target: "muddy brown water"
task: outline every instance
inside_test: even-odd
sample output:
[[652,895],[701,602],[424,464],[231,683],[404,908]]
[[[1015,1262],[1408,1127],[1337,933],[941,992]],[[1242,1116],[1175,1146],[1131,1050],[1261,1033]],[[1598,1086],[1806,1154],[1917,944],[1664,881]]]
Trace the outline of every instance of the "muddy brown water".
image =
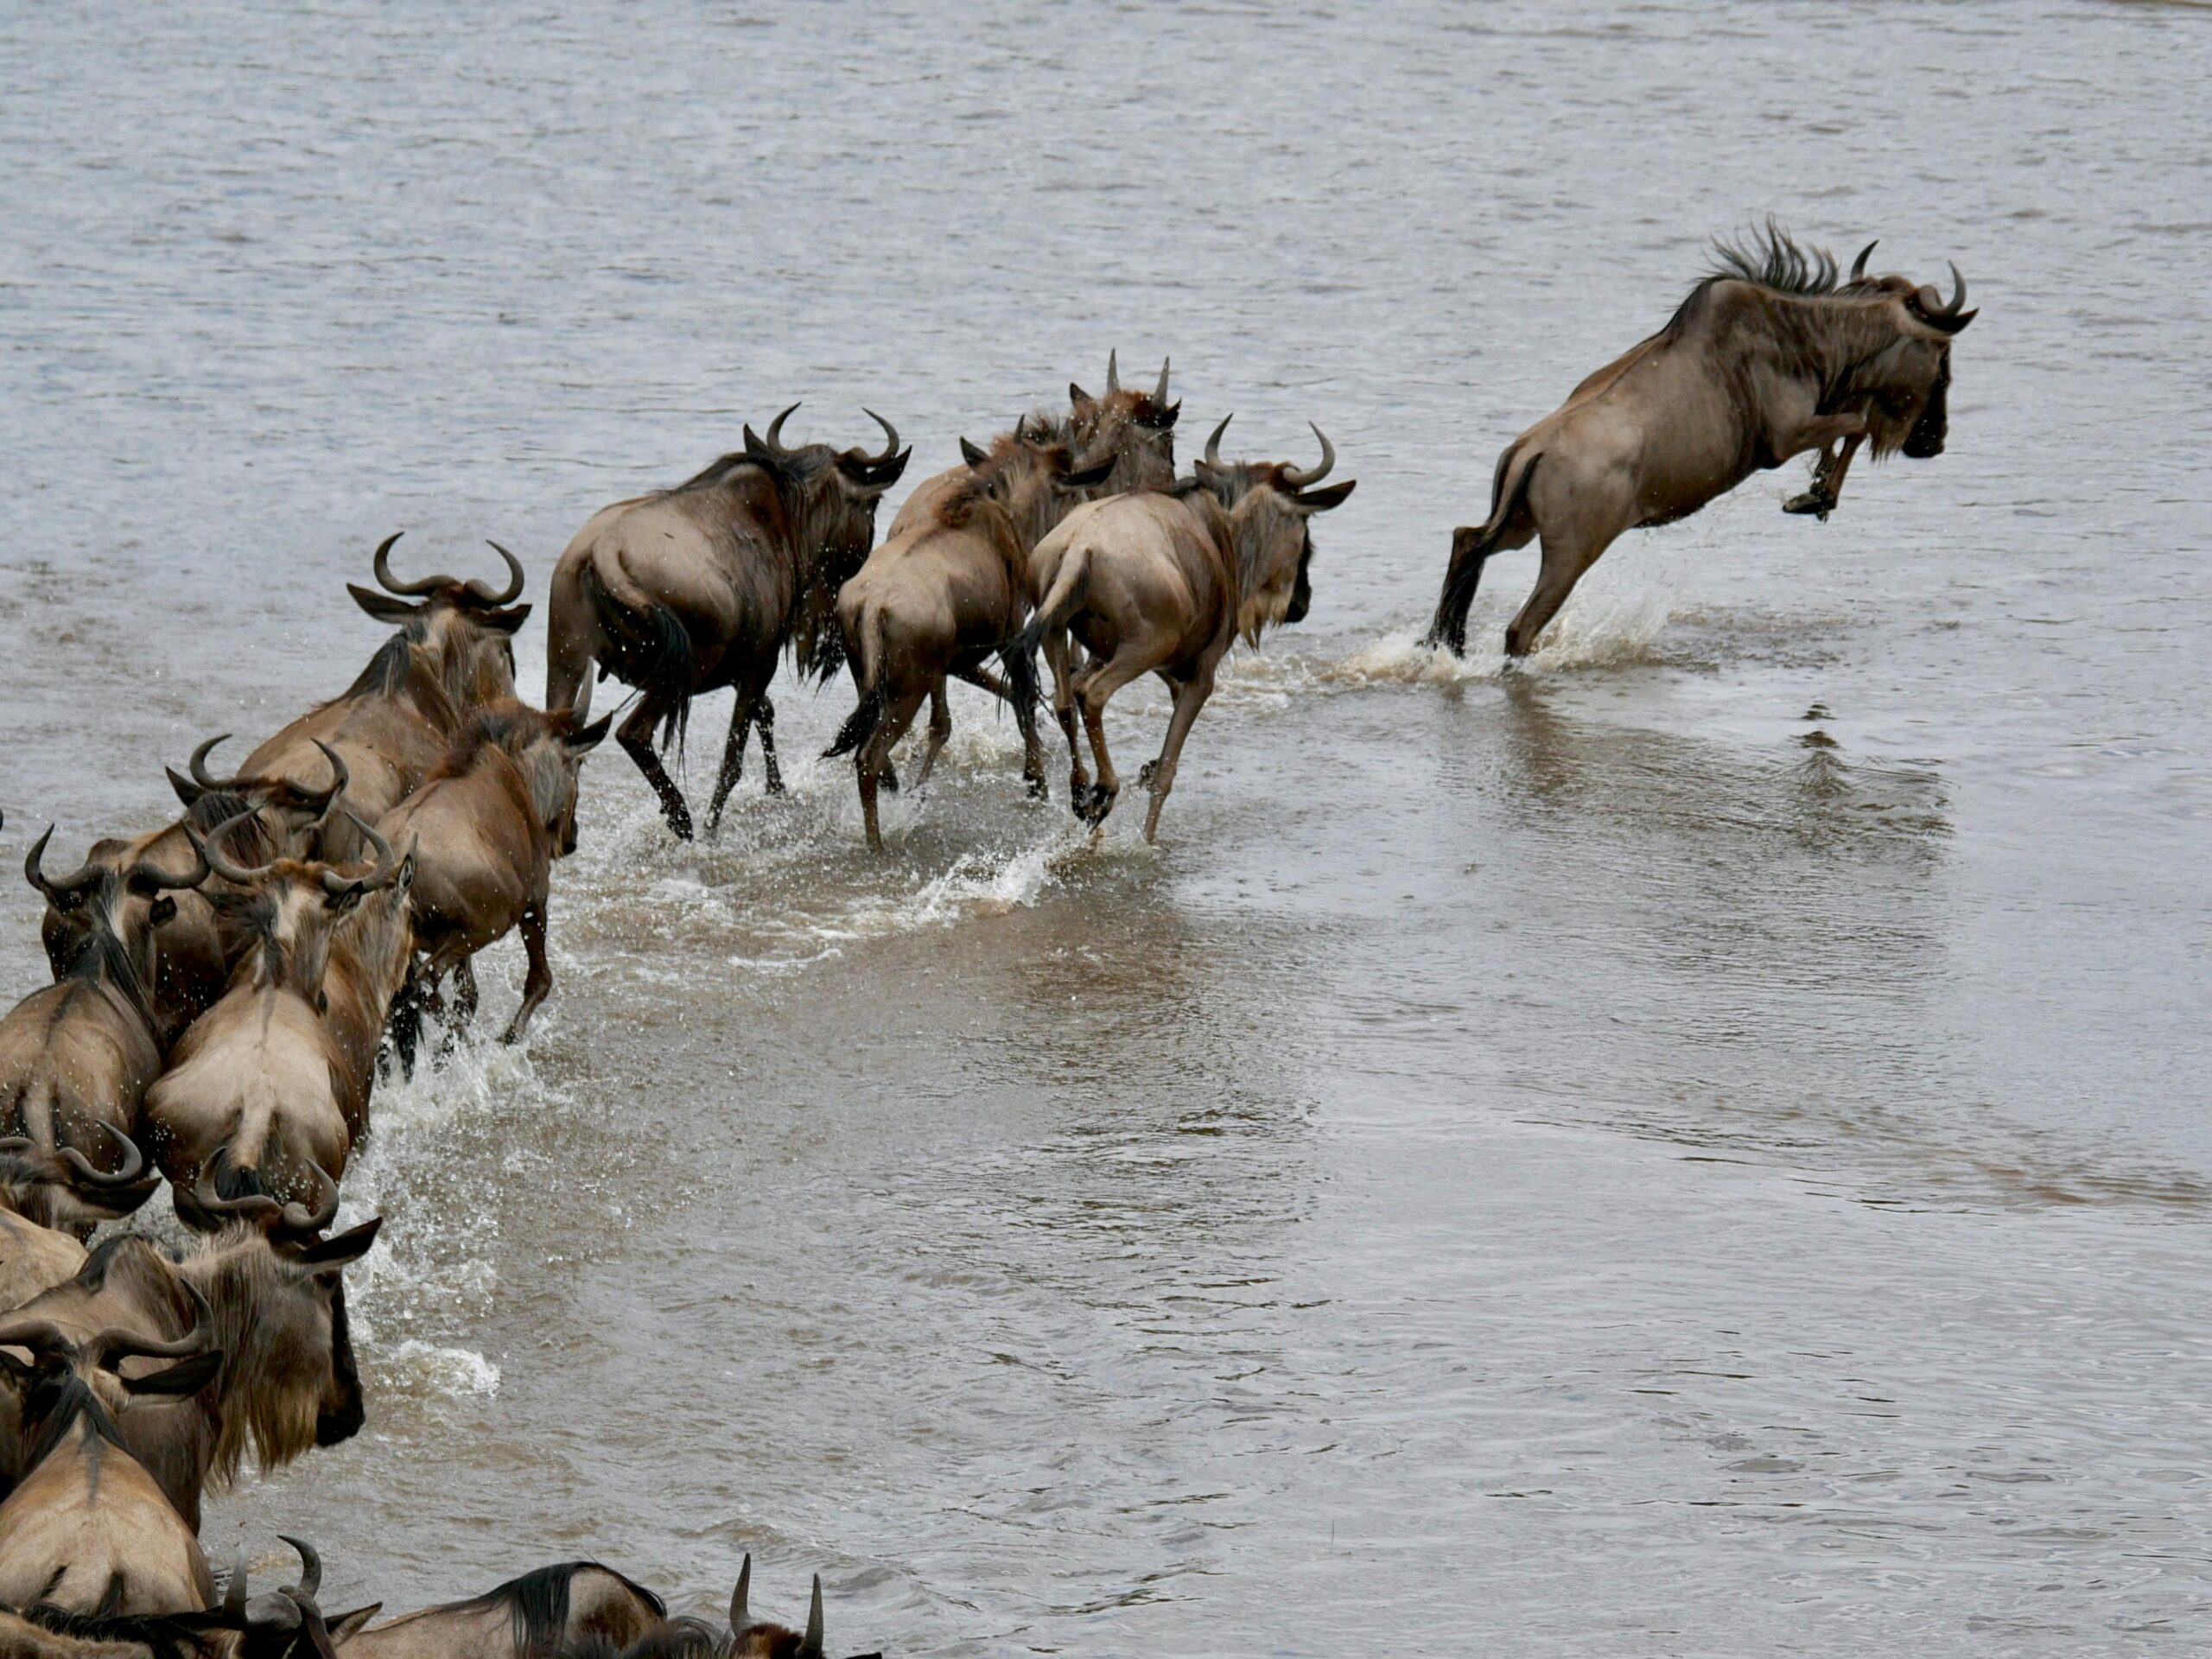
[[[1125,806],[1098,847],[1020,797],[1012,729],[963,690],[948,763],[868,857],[846,770],[815,761],[850,694],[779,688],[790,798],[745,783],[719,843],[674,846],[619,753],[588,767],[581,852],[556,882],[556,992],[524,1052],[471,1043],[442,1071],[381,1092],[347,1213],[389,1217],[354,1299],[372,1416],[363,1436],[213,1505],[211,1548],[308,1534],[331,1562],[327,1605],[420,1605],[563,1556],[594,1554],[706,1609],[752,1550],[758,1604],[793,1617],[821,1571],[834,1648],[908,1654],[2074,1654],[2201,1646],[2212,1634],[2206,1327],[2207,438],[2209,14],[2161,5],[785,9],[512,11],[328,4],[289,16],[206,0],[181,8],[15,8],[0,22],[0,431],[13,504],[0,554],[1,857],[56,819],[64,848],[170,810],[159,767],[214,730],[251,741],[346,682],[383,636],[341,594],[392,528],[404,569],[475,567],[495,535],[543,575],[594,506],[687,474],[796,397],[795,433],[864,441],[867,402],[914,439],[917,479],[1079,378],[1174,354],[1187,453],[1232,408],[1230,451],[1306,457],[1318,418],[1360,489],[1318,526],[1313,619],[1240,659],[1194,735],[1155,850]],[[1800,467],[1611,553],[1525,673],[1502,674],[1497,645],[1535,556],[1493,563],[1464,666],[1414,649],[1454,524],[1479,518],[1496,450],[1592,368],[1662,321],[1719,232],[1773,210],[1810,237],[1932,276],[1956,257],[1986,309],[1960,346],[1949,454],[1859,472],[1826,526],[1780,514]],[[0,887],[0,970],[26,990],[41,973],[32,894]],[[1110,728],[1131,769],[1158,741],[1163,701],[1134,691]],[[698,709],[688,787],[704,791],[728,702]],[[520,981],[512,945],[487,963],[487,1034]]]

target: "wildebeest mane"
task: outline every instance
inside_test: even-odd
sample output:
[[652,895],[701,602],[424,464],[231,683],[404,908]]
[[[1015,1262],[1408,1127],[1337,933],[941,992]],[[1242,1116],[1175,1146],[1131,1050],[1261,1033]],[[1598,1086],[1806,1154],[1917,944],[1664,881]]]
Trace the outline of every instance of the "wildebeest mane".
[[407,683],[412,666],[412,646],[408,626],[401,627],[376,652],[337,702],[368,696],[391,696],[396,695]]
[[22,1404],[27,1420],[35,1410],[41,1414],[41,1426],[35,1440],[27,1446],[19,1468],[26,1474],[38,1466],[59,1445],[74,1424],[83,1419],[97,1440],[123,1449],[118,1425],[90,1385],[73,1370],[65,1367],[42,1375]]
[[208,1659],[230,1645],[213,1637],[226,1626],[206,1615],[118,1615],[70,1611],[50,1603],[38,1601],[18,1614],[27,1623],[67,1639],[94,1643],[135,1644],[147,1649],[150,1659]]
[[479,1596],[448,1605],[446,1611],[494,1611],[503,1607],[509,1612],[515,1649],[521,1659],[541,1659],[552,1651],[567,1627],[573,1579],[580,1570],[598,1570],[617,1579],[653,1609],[657,1618],[665,1615],[665,1605],[658,1596],[597,1562],[574,1560],[536,1569],[498,1586]]
[[518,700],[505,700],[477,712],[469,718],[443,758],[428,775],[427,780],[461,776],[470,770],[486,746],[516,755],[550,730],[564,736],[573,735],[579,727],[572,711],[543,712],[532,709]]
[[[132,1015],[143,1022],[149,1034],[160,1029],[148,990],[130,953],[111,924],[109,908],[103,905],[62,933],[54,959],[56,982],[92,986],[105,981],[123,1000]],[[103,882],[113,882],[118,879],[111,874],[103,874]]]
[[1828,250],[1797,243],[1775,218],[1770,217],[1763,228],[1755,228],[1739,243],[1715,237],[1712,245],[1716,265],[1705,280],[1738,279],[1778,293],[1799,296],[1816,296],[1835,293],[1841,284],[1840,264]]

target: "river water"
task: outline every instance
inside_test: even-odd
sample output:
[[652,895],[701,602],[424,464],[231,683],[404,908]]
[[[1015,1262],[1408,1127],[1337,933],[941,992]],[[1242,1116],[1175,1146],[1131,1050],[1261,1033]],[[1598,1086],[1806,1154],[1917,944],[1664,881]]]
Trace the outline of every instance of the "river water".
[[[796,1617],[811,1571],[829,1586],[831,1648],[905,1654],[2066,1654],[2177,1650],[2212,1642],[2212,1344],[2208,1344],[2207,589],[2212,13],[2147,4],[1122,7],[465,9],[199,3],[0,12],[0,441],[16,502],[0,551],[1,856],[56,818],[64,849],[172,811],[159,768],[215,730],[252,741],[345,683],[384,636],[342,594],[393,528],[403,569],[479,570],[494,535],[544,574],[596,505],[684,476],[795,397],[794,435],[867,442],[879,407],[917,443],[911,483],[1120,353],[1134,376],[1173,353],[1185,455],[1233,408],[1230,452],[1308,458],[1318,419],[1360,489],[1318,526],[1313,618],[1239,660],[1194,734],[1155,849],[1128,800],[1098,846],[1020,796],[1012,728],[966,690],[938,782],[889,809],[890,854],[866,855],[847,767],[815,760],[850,694],[779,691],[789,798],[745,783],[718,843],[675,846],[619,752],[588,767],[581,853],[556,873],[554,995],[523,1052],[483,1044],[380,1097],[347,1212],[389,1218],[355,1294],[371,1429],[212,1507],[213,1551],[303,1531],[331,1560],[326,1605],[416,1604],[583,1554],[711,1607],[750,1549],[759,1605]],[[1501,673],[1501,628],[1534,575],[1534,550],[1492,563],[1464,666],[1416,650],[1454,524],[1480,519],[1496,451],[1590,370],[1663,321],[1720,232],[1773,211],[1808,237],[1934,279],[1955,257],[1986,309],[1959,346],[1948,454],[1859,471],[1827,525],[1782,515],[1802,464],[1610,554],[1525,672]],[[31,893],[0,887],[0,969],[25,990],[41,974]],[[1112,719],[1126,766],[1157,742],[1165,700],[1140,688]],[[727,701],[696,711],[688,788],[706,790]],[[513,945],[488,959],[486,1030],[502,1024],[521,976]]]

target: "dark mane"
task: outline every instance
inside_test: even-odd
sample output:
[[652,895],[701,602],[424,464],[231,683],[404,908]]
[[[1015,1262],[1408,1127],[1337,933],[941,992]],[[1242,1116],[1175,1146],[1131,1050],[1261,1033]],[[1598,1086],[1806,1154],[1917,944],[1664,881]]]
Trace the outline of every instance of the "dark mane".
[[1775,218],[1770,217],[1763,229],[1754,228],[1740,244],[1716,238],[1713,244],[1715,265],[1705,280],[1738,279],[1776,292],[1797,296],[1821,296],[1834,293],[1840,285],[1840,268],[1834,255],[1826,249],[1797,244]]
[[665,1615],[665,1605],[657,1595],[597,1562],[575,1560],[536,1569],[466,1601],[448,1605],[449,1610],[492,1611],[504,1607],[509,1612],[517,1653],[524,1656],[546,1654],[562,1637],[568,1621],[572,1580],[580,1570],[598,1570],[616,1578],[654,1610],[657,1618]]
[[65,1638],[88,1643],[135,1644],[147,1648],[150,1659],[202,1659],[226,1645],[210,1639],[219,1629],[226,1628],[217,1615],[116,1616],[71,1611],[41,1601],[24,1609],[19,1616],[27,1623]]
[[744,466],[757,468],[781,486],[811,476],[836,461],[836,451],[827,444],[811,443],[787,449],[779,456],[766,451],[741,450],[727,453],[682,483],[656,493],[662,498],[718,487],[729,481],[730,475]]
[[412,644],[409,631],[416,626],[410,621],[381,646],[357,677],[336,702],[367,696],[391,696],[405,685],[413,665]]
[[26,1421],[36,1415],[41,1426],[35,1441],[27,1447],[19,1468],[26,1475],[44,1461],[80,1418],[86,1421],[97,1439],[122,1449],[120,1432],[113,1418],[87,1382],[73,1370],[65,1367],[41,1376],[23,1399],[22,1408]]
[[120,902],[119,880],[112,871],[102,872],[103,903],[80,910],[81,920],[63,933],[53,955],[56,982],[92,986],[104,982],[111,987],[151,1035],[159,1030],[148,986],[143,982],[130,951],[112,925],[113,906]]
[[425,781],[461,776],[470,770],[487,746],[515,755],[549,730],[569,736],[577,728],[572,711],[542,712],[514,698],[489,705],[471,717]]

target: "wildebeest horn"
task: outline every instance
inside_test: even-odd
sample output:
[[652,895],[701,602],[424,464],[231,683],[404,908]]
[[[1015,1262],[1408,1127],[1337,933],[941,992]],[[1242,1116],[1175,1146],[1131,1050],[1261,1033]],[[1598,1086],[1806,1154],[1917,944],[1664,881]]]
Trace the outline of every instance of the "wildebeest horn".
[[780,442],[780,433],[787,418],[801,405],[797,402],[784,410],[771,422],[763,445],[768,452],[779,458],[788,453]]
[[353,890],[371,891],[388,887],[397,879],[401,861],[395,857],[390,842],[350,808],[346,808],[345,816],[355,825],[375,854],[376,861],[372,871],[365,877],[346,877],[326,868],[320,878],[326,892],[336,897]]
[[232,1568],[226,1585],[223,1600],[223,1610],[232,1614],[243,1614],[247,1602],[248,1570],[245,1549],[242,1544],[236,1554]]
[[985,465],[988,459],[988,454],[963,435],[958,441],[960,450],[966,464],[971,468],[978,468]]
[[741,1634],[749,1627],[748,1599],[751,1559],[749,1552],[744,1557],[729,1605],[728,1623],[733,1635]]
[[225,790],[235,787],[236,779],[220,779],[211,775],[207,767],[207,759],[213,747],[228,740],[231,734],[226,733],[207,739],[194,748],[188,761],[188,769],[192,779],[205,790]]
[[895,459],[899,452],[900,441],[898,430],[893,423],[875,411],[864,408],[864,411],[882,428],[887,442],[884,449],[879,455],[865,458],[862,464],[868,467],[878,467],[885,465]]
[[177,1359],[194,1357],[209,1350],[213,1336],[212,1308],[203,1291],[188,1279],[180,1280],[194,1307],[194,1322],[182,1337],[168,1340],[156,1339],[124,1328],[105,1328],[81,1345],[79,1353],[85,1361],[104,1370],[116,1371],[124,1361],[134,1357]]
[[85,1154],[74,1147],[61,1147],[56,1154],[72,1170],[76,1184],[95,1189],[124,1187],[139,1182],[145,1168],[143,1153],[124,1131],[105,1120],[94,1119],[98,1127],[106,1131],[120,1148],[121,1166],[114,1172],[104,1172],[93,1166]]
[[1967,290],[1966,280],[1953,262],[1949,266],[1954,281],[1954,289],[1948,302],[1942,302],[1933,285],[1923,285],[1914,295],[1915,307],[1922,319],[1930,326],[1946,334],[1955,334],[1969,323],[1979,312],[1963,310]]
[[302,1566],[302,1578],[291,1592],[304,1599],[313,1599],[319,1591],[323,1573],[319,1555],[313,1547],[303,1541],[286,1535],[278,1535],[280,1540],[291,1547],[301,1556]]
[[1848,282],[1854,283],[1863,279],[1869,257],[1880,239],[1876,238],[1861,250],[1850,269]]
[[419,596],[432,592],[450,580],[443,576],[432,576],[412,582],[403,583],[393,575],[389,560],[390,550],[404,532],[395,532],[378,546],[372,559],[372,571],[380,586],[391,594],[408,597]]
[[70,911],[81,902],[84,891],[98,880],[102,868],[89,861],[70,874],[57,880],[48,878],[42,871],[42,857],[55,828],[51,824],[28,851],[23,868],[27,880],[60,911]]
[[1119,393],[1121,388],[1118,378],[1117,358],[1117,350],[1109,350],[1109,374],[1107,378],[1106,395],[1110,397]]
[[467,590],[482,602],[501,607],[519,597],[524,584],[524,573],[520,562],[504,546],[487,538],[487,545],[499,553],[507,566],[509,579],[507,587],[496,594],[483,582],[473,580],[467,584]]
[[[333,772],[333,781],[328,790],[321,795],[317,809],[317,824],[326,822],[339,804],[350,782],[350,771],[340,755],[328,744],[316,738],[314,744],[324,754]],[[317,799],[314,792],[302,791],[302,794],[312,803]]]
[[308,1239],[327,1229],[336,1217],[340,1198],[337,1183],[319,1163],[310,1162],[309,1167],[322,1192],[315,1207],[312,1211],[295,1200],[283,1205],[277,1230],[295,1239]]
[[1171,364],[1168,358],[1165,357],[1156,388],[1151,398],[1155,404],[1165,405],[1168,397]]
[[1333,467],[1336,457],[1332,444],[1315,424],[1309,422],[1309,426],[1321,445],[1323,457],[1316,468],[1302,471],[1285,466],[1280,476],[1282,481],[1294,490],[1301,490],[1311,486],[1327,476]]
[[1233,413],[1224,417],[1208,438],[1204,453],[1204,459],[1210,467],[1219,467],[1224,465],[1219,454],[1219,442],[1233,416]]
[[251,808],[220,823],[203,838],[188,820],[181,826],[188,841],[212,873],[236,885],[251,885],[267,866],[235,866],[217,851],[214,844],[233,828],[254,816],[257,809]]
[[0,1347],[22,1347],[40,1355],[52,1355],[73,1358],[79,1351],[76,1342],[51,1320],[33,1319],[16,1321],[0,1327]]
[[820,1575],[814,1575],[810,1613],[807,1626],[800,1645],[797,1651],[797,1659],[823,1659],[823,1619],[822,1587]]

